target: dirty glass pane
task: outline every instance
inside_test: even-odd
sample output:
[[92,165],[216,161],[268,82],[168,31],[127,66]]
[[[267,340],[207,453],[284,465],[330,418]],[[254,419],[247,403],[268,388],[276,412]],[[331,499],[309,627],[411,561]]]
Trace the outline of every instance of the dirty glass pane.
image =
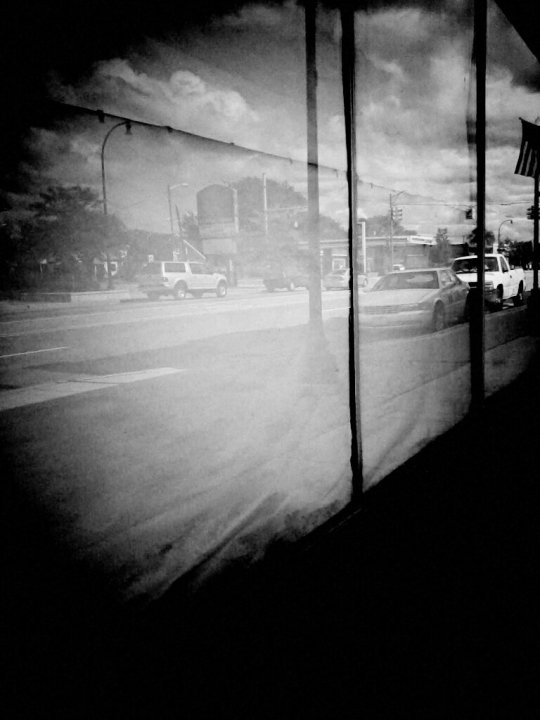
[[474,117],[471,59],[472,47],[472,20],[467,3],[416,4],[376,3],[356,14],[358,119],[357,126],[359,265],[364,277],[359,297],[360,413],[365,488],[372,486],[434,438],[463,418],[470,407],[470,357],[467,315],[468,284],[450,270],[454,259],[467,254],[467,239],[474,228],[475,154],[468,137],[468,118]]
[[533,223],[528,211],[534,201],[534,177],[516,173],[522,138],[521,118],[534,125],[540,113],[540,70],[538,61],[495,3],[488,3],[486,118],[486,244],[491,239],[493,247],[500,255],[492,272],[486,273],[486,297],[489,301],[485,315],[486,341],[486,394],[491,394],[510,382],[526,369],[536,349],[537,340],[531,336],[526,305],[533,285],[532,255]]
[[[154,16],[144,27],[132,16],[133,37],[114,13],[105,17],[112,34],[103,39],[94,17],[75,60],[51,29],[56,51],[46,55],[29,91],[34,93],[21,111],[22,123],[15,134],[19,152],[4,178],[0,419],[2,447],[20,506],[40,514],[48,539],[80,565],[107,575],[107,587],[122,598],[139,602],[159,595],[190,571],[197,580],[227,563],[249,563],[261,557],[274,542],[298,539],[345,506],[351,495],[349,391],[348,280],[320,282],[320,278],[347,267],[347,204],[338,22],[335,12],[321,10],[317,20],[318,120],[320,247],[313,246],[307,196],[306,45],[302,5],[235,4],[210,14],[191,8]],[[13,535],[32,538],[38,527],[24,511],[12,515]],[[322,297],[322,309],[312,317],[310,295]],[[20,69],[19,91],[27,79]]]

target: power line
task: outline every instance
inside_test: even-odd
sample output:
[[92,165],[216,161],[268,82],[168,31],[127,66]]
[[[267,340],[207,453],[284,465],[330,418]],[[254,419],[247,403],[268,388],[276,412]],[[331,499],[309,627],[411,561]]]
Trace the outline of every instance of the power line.
[[[291,165],[299,165],[306,166],[307,160],[301,160],[280,154],[254,148],[177,128],[106,112],[100,109],[94,109],[50,99],[49,104],[54,107],[80,114],[89,115],[98,119],[100,123],[104,123],[106,119],[125,122],[154,130],[166,131],[169,135],[179,135],[200,142],[204,142],[219,146],[223,146],[230,150],[251,155],[256,155],[267,158],[287,162]],[[471,207],[471,201],[451,203],[446,201],[403,190],[399,191],[384,185],[365,180],[356,175],[356,180],[358,184],[379,190],[395,194],[400,193],[406,195],[426,198],[429,202],[423,203],[419,202],[399,203],[404,206],[421,205],[445,206],[459,211]],[[317,163],[317,169],[333,173],[338,178],[341,174],[346,180],[346,169]],[[488,202],[488,204],[509,205],[526,204],[527,200],[513,203],[502,203]]]

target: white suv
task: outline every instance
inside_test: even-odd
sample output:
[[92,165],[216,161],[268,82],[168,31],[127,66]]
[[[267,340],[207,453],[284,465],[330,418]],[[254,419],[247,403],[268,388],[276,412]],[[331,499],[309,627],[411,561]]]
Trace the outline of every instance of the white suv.
[[220,273],[212,272],[203,262],[187,261],[153,261],[144,266],[137,278],[139,289],[147,295],[149,299],[156,299],[162,295],[169,295],[181,299],[190,294],[196,297],[200,297],[206,292],[213,292],[219,297],[224,297],[227,293],[228,286],[226,277]]

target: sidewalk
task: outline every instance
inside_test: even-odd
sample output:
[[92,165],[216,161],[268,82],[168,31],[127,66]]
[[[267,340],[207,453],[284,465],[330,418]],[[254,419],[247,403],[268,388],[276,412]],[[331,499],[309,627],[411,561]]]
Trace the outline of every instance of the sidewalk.
[[[0,299],[1,304],[9,307],[10,311],[21,307],[25,308],[29,305],[52,306],[81,305],[100,303],[120,302],[131,300],[148,300],[147,296],[139,290],[137,283],[122,282],[116,281],[111,289],[104,289],[82,292],[52,292],[22,291],[13,298],[4,297]],[[239,280],[237,285],[229,288],[229,292],[233,293],[237,290],[246,289],[256,289],[265,290],[261,278],[244,278]]]

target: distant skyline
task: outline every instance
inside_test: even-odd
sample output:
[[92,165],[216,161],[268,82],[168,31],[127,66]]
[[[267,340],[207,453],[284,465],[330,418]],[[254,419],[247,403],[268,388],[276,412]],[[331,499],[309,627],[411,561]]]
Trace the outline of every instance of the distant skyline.
[[[200,143],[135,127],[129,138],[118,128],[107,143],[106,160],[109,207],[129,226],[156,232],[168,232],[167,185],[187,183],[173,195],[180,211],[195,210],[195,193],[207,184],[263,174],[305,192],[306,123],[304,22],[303,9],[294,2],[235,4],[235,12],[218,12],[204,23],[193,22],[182,27],[149,27],[148,35],[123,42],[118,54],[112,57],[110,37],[106,55],[96,55],[68,74],[61,63],[47,67],[47,92],[57,100],[180,129],[299,161],[277,161],[228,149],[225,145]],[[404,225],[428,235],[443,225],[457,238],[473,227],[462,220],[465,208],[473,205],[474,156],[467,142],[467,112],[474,112],[471,89],[472,22],[469,2],[457,0],[436,5],[402,2],[356,14],[357,69],[359,206],[369,216],[387,212],[390,193],[401,193],[395,203],[403,207]],[[494,4],[489,5],[487,109],[487,224],[495,233],[503,219],[514,219],[504,225],[504,236],[527,241],[532,235],[532,223],[526,220],[526,207],[532,203],[532,180],[514,175],[521,137],[520,116],[533,122],[540,114],[540,74],[537,61]],[[341,172],[321,171],[321,211],[345,225],[347,220],[339,13],[320,7],[318,14],[318,109],[320,162]],[[34,178],[45,184],[66,183],[89,185],[101,194],[100,147],[108,126],[89,118],[46,129],[34,128],[25,141]]]

